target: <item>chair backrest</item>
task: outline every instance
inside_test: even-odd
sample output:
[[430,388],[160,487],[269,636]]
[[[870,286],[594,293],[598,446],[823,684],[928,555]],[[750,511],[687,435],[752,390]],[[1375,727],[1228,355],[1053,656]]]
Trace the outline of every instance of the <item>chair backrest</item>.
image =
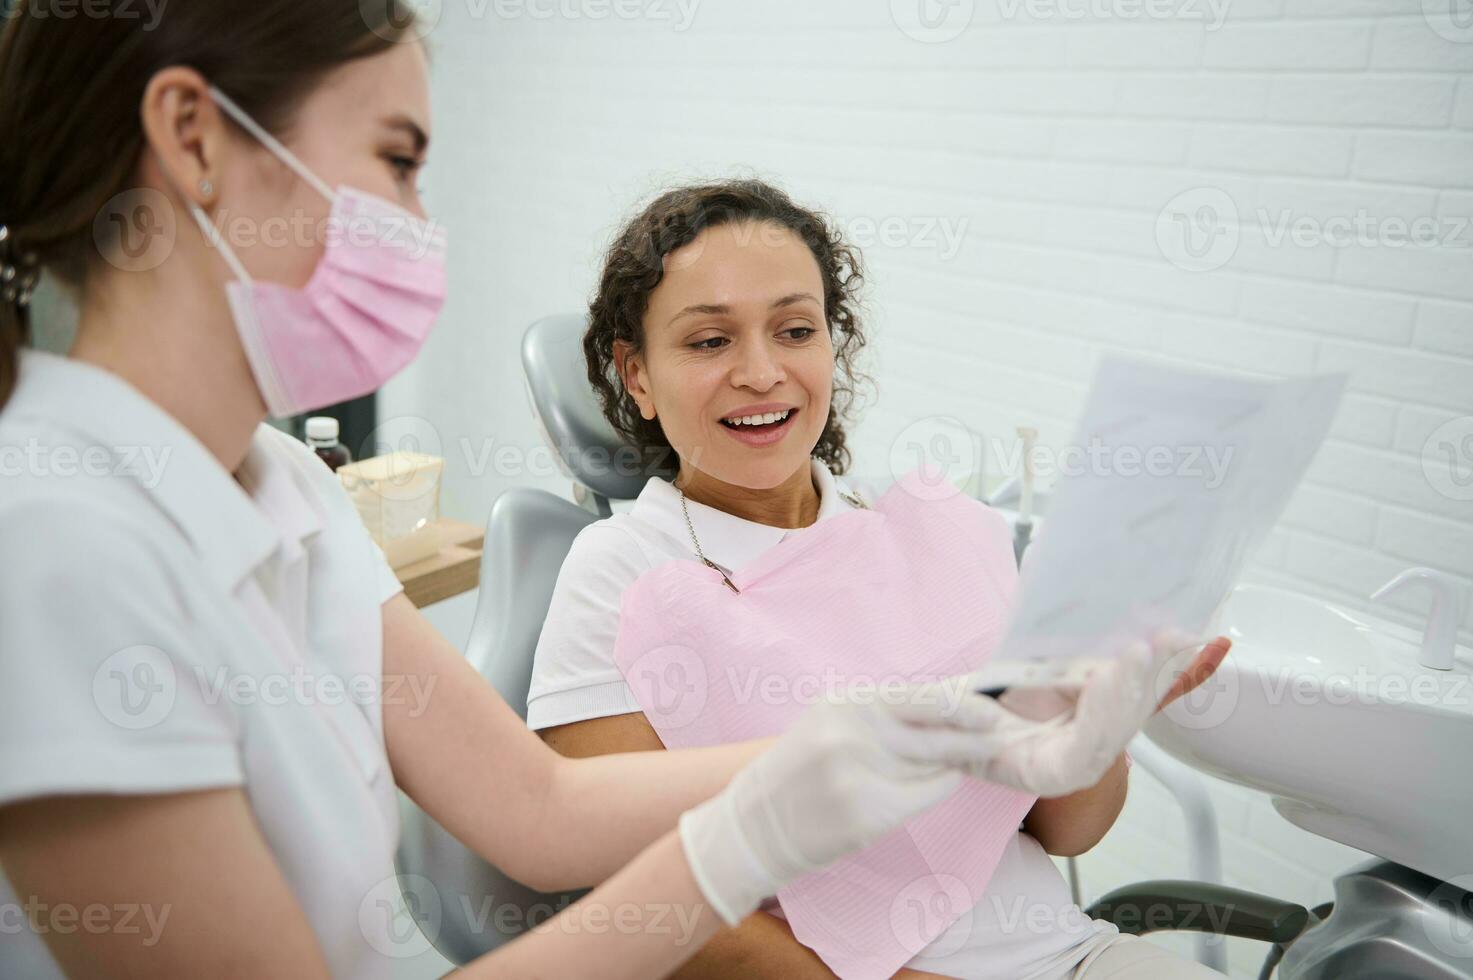
[[[557,575],[576,535],[599,514],[539,489],[512,488],[494,500],[487,522],[477,605],[466,651],[467,659],[524,720],[535,648],[548,610]],[[439,908],[440,914],[420,926],[442,954],[461,965],[505,943],[584,892],[543,894],[514,881],[474,854],[405,797],[401,796],[401,841],[397,860],[406,892],[432,886],[435,896],[416,895],[419,908]],[[625,447],[603,418],[582,366],[582,316],[559,316],[537,321],[527,332],[521,349],[528,390],[545,435],[569,473],[583,488],[601,498],[626,499],[637,495],[650,473],[639,475],[600,464]]]
[[599,518],[587,510],[544,491],[515,487],[497,496],[488,519],[481,568],[480,591],[465,654],[470,663],[495,687],[505,701],[525,720],[534,651],[546,616],[559,570],[578,532]]
[[566,474],[580,486],[607,500],[626,500],[636,497],[651,475],[672,476],[677,462],[673,451],[643,454],[623,442],[603,416],[602,408],[590,385],[581,341],[588,321],[582,315],[556,315],[537,321],[525,332],[522,347],[524,374],[533,413]]

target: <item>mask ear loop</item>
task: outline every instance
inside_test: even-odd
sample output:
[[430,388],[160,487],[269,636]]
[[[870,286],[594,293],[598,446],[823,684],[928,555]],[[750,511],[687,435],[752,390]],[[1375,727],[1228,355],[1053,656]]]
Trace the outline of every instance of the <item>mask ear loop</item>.
[[[336,199],[335,193],[294,154],[246,113],[243,109],[214,85],[210,85],[208,90],[213,98],[229,117],[265,146],[331,203]],[[208,242],[220,253],[237,280],[249,285],[253,281],[231,248],[198,205],[190,202],[189,209]]]
[[187,204],[191,214],[200,228],[206,240],[219,253],[237,280],[247,285],[252,284],[253,280],[247,272],[230,246],[198,205],[191,201]]
[[336,200],[336,193],[278,140],[241,109],[235,102],[212,84],[208,89],[212,96],[234,121],[269,149],[323,196],[330,204]]

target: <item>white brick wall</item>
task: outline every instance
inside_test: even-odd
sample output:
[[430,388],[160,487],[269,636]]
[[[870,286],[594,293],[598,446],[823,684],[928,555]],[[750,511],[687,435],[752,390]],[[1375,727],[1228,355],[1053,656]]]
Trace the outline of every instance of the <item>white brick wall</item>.
[[[1473,503],[1446,493],[1448,465],[1423,449],[1440,426],[1459,420],[1473,430],[1473,30],[1424,20],[1422,0],[1231,0],[1217,30],[1208,2],[1167,4],[1182,16],[1151,20],[1130,0],[976,0],[971,25],[943,44],[916,41],[896,24],[910,0],[700,0],[683,31],[675,2],[567,0],[531,4],[444,0],[435,46],[437,132],[428,179],[431,203],[452,226],[454,294],[444,323],[415,369],[387,391],[384,408],[429,418],[448,458],[446,510],[479,519],[495,493],[512,484],[565,485],[544,466],[532,472],[475,468],[459,440],[532,449],[539,442],[521,396],[516,341],[533,318],[585,303],[604,241],[635,202],[677,178],[748,172],[774,178],[855,229],[896,217],[917,231],[903,247],[870,244],[874,370],[880,391],[856,433],[862,466],[883,468],[895,434],[925,416],[954,414],[991,437],[1034,423],[1050,444],[1066,440],[1099,352],[1119,349],[1192,365],[1275,374],[1348,369],[1352,392],[1304,487],[1249,573],[1362,609],[1370,592],[1413,562],[1452,571],[1470,593],[1462,642],[1473,643]],[[1217,783],[1230,881],[1310,903],[1329,899],[1328,878],[1358,855],[1294,830],[1259,795]],[[1176,805],[1142,775],[1120,824],[1082,863],[1090,896],[1136,878],[1185,875]],[[1230,198],[1240,243],[1221,268],[1186,272],[1165,259],[1156,239],[1163,207],[1180,193],[1215,187]],[[1379,241],[1294,243],[1296,222],[1326,228],[1364,215],[1385,233]],[[1262,950],[1234,942],[1235,974],[1254,976]],[[1427,605],[1411,596],[1382,611],[1412,625]],[[1421,218],[1435,244],[1398,247],[1394,239]],[[953,248],[918,232],[933,219],[961,233]],[[646,16],[588,18],[598,10],[645,10]]]

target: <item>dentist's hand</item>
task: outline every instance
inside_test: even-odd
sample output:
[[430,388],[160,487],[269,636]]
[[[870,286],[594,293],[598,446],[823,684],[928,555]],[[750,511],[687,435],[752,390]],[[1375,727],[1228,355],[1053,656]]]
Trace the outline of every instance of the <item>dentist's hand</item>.
[[[1148,644],[1140,641],[1127,647],[1118,657],[1073,662],[1066,678],[1052,686],[1013,686],[997,700],[979,694],[963,698],[944,729],[935,733],[936,744],[949,746],[942,758],[980,779],[1010,786],[1044,797],[1062,796],[1096,784],[1152,714],[1171,699],[1190,679],[1168,686],[1167,666],[1175,656],[1203,645],[1179,630],[1163,630]],[[1188,672],[1194,678],[1205,663],[1215,669],[1220,641],[1214,641]],[[989,666],[968,677],[968,691],[994,686],[989,679]],[[1005,708],[1006,719],[999,720],[995,710]],[[970,739],[956,731],[960,727],[973,733]],[[999,663],[997,674],[1009,665]]]
[[721,793],[681,816],[680,834],[689,864],[704,894],[727,923],[735,924],[787,883],[862,848],[955,792],[965,774],[1041,796],[1061,796],[1096,783],[1153,712],[1164,689],[1163,669],[1176,654],[1193,646],[1184,633],[1173,631],[1126,649],[1120,657],[1078,666],[1064,683],[1051,687],[1015,687],[997,700],[972,691],[987,684],[987,672],[909,688],[899,703],[822,703],[811,708],[774,746],[737,774]]
[[[950,748],[935,737],[943,732],[976,740],[976,731],[950,727],[943,698],[917,687],[921,704],[821,703],[812,707],[771,748],[738,773],[721,793],[682,815],[679,830],[689,864],[703,893],[726,922],[734,925],[787,883],[868,845],[913,816],[954,794],[964,778],[960,768],[942,763],[938,757]],[[991,715],[1001,722],[1010,715],[993,703]],[[985,727],[982,714],[968,715],[968,724]],[[928,727],[919,727],[907,719],[922,718]]]

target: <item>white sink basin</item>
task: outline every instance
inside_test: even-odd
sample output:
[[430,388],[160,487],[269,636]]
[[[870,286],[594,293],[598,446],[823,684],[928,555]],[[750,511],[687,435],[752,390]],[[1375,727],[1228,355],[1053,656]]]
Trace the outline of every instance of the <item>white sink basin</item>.
[[1212,680],[1154,717],[1144,731],[1155,742],[1183,762],[1227,780],[1268,792],[1278,813],[1301,828],[1445,880],[1473,872],[1473,652],[1459,646],[1452,671],[1430,670],[1419,665],[1420,635],[1397,624],[1351,614],[1323,602],[1283,590],[1241,585],[1227,601],[1210,635],[1229,635],[1235,645]]

